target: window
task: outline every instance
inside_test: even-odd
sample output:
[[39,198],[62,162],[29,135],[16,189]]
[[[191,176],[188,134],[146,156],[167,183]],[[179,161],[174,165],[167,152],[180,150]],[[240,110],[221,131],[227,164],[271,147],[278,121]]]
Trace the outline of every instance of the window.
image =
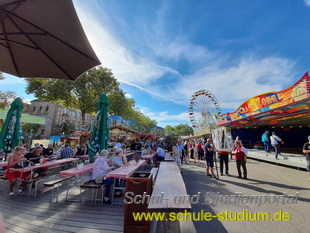
[[42,112],[43,106],[40,106],[39,111]]
[[41,131],[41,135],[44,135],[45,131],[43,128]]
[[46,106],[46,112],[50,111],[49,110],[49,106]]
[[33,107],[33,112],[37,111],[36,110],[36,106]]
[[64,108],[64,114],[68,114],[66,113],[68,112],[66,108]]

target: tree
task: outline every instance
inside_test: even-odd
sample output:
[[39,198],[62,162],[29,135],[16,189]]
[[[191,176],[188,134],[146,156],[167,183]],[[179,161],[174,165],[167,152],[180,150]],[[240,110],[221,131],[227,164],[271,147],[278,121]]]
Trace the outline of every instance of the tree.
[[63,105],[67,107],[77,108],[80,109],[82,116],[82,124],[84,125],[86,112],[90,114],[96,112],[97,108],[97,104],[102,93],[107,94],[110,103],[109,110],[110,115],[119,115],[127,119],[132,120],[141,125],[145,126],[149,131],[152,127],[156,126],[157,122],[144,115],[139,109],[135,108],[135,100],[131,98],[126,98],[124,91],[119,88],[119,84],[109,69],[100,67],[90,70],[82,75],[74,82],[65,80],[47,79],[36,78],[26,79],[27,83],[26,93],[33,94],[40,100],[46,100]]
[[119,84],[114,76],[110,70],[106,68],[98,67],[100,68],[94,68],[88,71],[82,75],[74,82],[66,80],[48,79],[36,78],[26,79],[27,85],[26,90],[27,94],[33,94],[40,100],[47,100],[55,103],[62,104],[67,107],[71,108],[76,108],[80,109],[82,116],[83,125],[85,121],[85,114],[88,113],[90,114],[97,111],[97,104],[102,93],[109,95],[110,93],[120,91]]
[[66,135],[68,135],[74,132],[75,130],[75,125],[73,123],[66,119],[61,125],[62,132]]
[[164,129],[168,136],[169,135],[176,135],[175,128],[173,126],[167,125]]
[[191,133],[193,136],[193,131],[192,127],[191,127],[187,124],[180,124],[178,125],[177,125],[174,127],[177,134],[177,135],[182,136],[189,136]]
[[2,109],[6,109],[6,110],[10,108],[10,104],[18,97],[16,93],[12,91],[0,91],[0,108]]
[[177,125],[173,127],[168,125],[165,127],[165,131],[166,131],[168,135],[186,136],[187,136],[191,134],[193,135],[193,129],[187,124],[180,124],[178,125]]

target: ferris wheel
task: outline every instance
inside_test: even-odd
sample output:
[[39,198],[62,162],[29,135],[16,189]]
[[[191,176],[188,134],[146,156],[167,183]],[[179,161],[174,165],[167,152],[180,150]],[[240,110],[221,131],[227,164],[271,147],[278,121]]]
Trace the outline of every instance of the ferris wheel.
[[189,109],[189,115],[191,123],[193,128],[208,128],[213,129],[217,127],[217,122],[215,116],[215,114],[220,115],[221,113],[221,108],[216,98],[210,91],[206,90],[199,90],[193,94],[190,100]]

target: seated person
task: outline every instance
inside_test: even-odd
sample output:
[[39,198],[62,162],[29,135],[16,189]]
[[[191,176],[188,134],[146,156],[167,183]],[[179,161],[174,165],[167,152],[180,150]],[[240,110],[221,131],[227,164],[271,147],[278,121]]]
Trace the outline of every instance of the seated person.
[[[42,149],[39,145],[38,147],[34,148],[31,153],[27,153],[25,156],[26,159],[27,157],[27,160],[36,164],[40,163],[44,163],[44,155],[42,155]],[[39,175],[44,175],[44,174],[47,170],[47,168],[38,168],[33,172]],[[35,176],[37,176],[36,174]]]
[[142,156],[150,154],[152,154],[153,151],[152,150],[147,144],[143,149],[142,152]]
[[[115,156],[112,161],[112,167],[116,169],[121,167],[130,165],[130,163],[124,162],[124,154],[122,150],[117,150]],[[125,182],[120,182],[120,181],[118,178],[116,181],[116,187],[123,187],[125,186]],[[118,191],[120,190],[116,190],[115,196],[118,196],[116,197],[123,195]]]
[[120,167],[129,165],[130,163],[125,162],[124,159],[124,154],[122,150],[117,150],[115,156],[112,161],[112,165],[115,169]]
[[97,183],[100,181],[104,184],[106,184],[105,191],[105,193],[103,201],[106,204],[111,204],[111,201],[109,200],[110,190],[113,183],[113,179],[111,178],[105,178],[106,174],[110,172],[111,171],[113,167],[109,167],[109,166],[107,163],[107,159],[109,152],[106,150],[102,150],[99,156],[96,160],[94,164],[92,176],[92,181],[96,183]]
[[43,150],[43,153],[44,157],[49,157],[53,155],[53,145],[52,144],[48,144],[48,147],[47,148]]
[[[22,162],[27,161],[23,154],[25,150],[23,147],[18,146],[13,149],[13,154],[9,155],[8,160],[8,164],[6,174],[6,176],[10,183],[10,187],[9,196],[14,196],[14,192],[13,189],[19,179],[24,179],[22,180],[29,179],[29,174],[27,173],[15,172],[11,171],[11,168],[14,168],[18,163]],[[20,189],[17,191],[20,193],[23,191]],[[23,185],[23,188],[26,188],[26,185]]]
[[165,160],[165,151],[160,147],[159,146],[156,150],[156,151],[153,158],[155,163],[158,161],[162,161]]

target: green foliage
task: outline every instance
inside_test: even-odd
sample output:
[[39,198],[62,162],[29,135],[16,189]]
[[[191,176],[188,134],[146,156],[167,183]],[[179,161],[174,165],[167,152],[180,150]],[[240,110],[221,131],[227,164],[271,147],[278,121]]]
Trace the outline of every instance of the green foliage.
[[106,68],[99,67],[90,70],[82,75],[74,82],[66,80],[49,79],[35,78],[30,79],[26,79],[27,84],[26,92],[29,94],[33,94],[40,100],[47,100],[56,103],[61,104],[69,108],[79,108],[82,114],[83,121],[86,113],[94,113],[97,109],[97,104],[102,93],[103,94],[108,94],[119,90],[119,84],[115,78],[110,70]]
[[177,137],[179,136],[172,135],[168,135],[164,140],[164,141],[166,144],[169,151],[172,151],[172,147],[174,142],[177,142],[179,138]]
[[165,128],[165,130],[168,135],[185,136],[189,136],[190,134],[193,135],[193,129],[187,124],[181,124],[174,126],[175,127],[167,125]]
[[109,109],[109,115],[118,115],[122,116],[126,119],[132,120],[141,125],[145,126],[149,131],[152,127],[156,126],[157,122],[144,115],[139,109],[135,108],[135,100],[131,98],[126,98],[125,94],[126,93],[119,88],[119,84],[109,69],[100,67],[90,70],[79,77],[75,82],[64,80],[48,79],[36,78],[26,79],[27,85],[26,92],[29,94],[33,94],[40,100],[47,100],[54,103],[61,104],[69,108],[79,108],[82,114],[82,121],[84,122],[86,112],[87,114],[95,113],[97,109],[97,104],[101,95],[106,93],[110,102]]
[[74,132],[75,130],[75,125],[71,122],[69,120],[65,120],[61,125],[62,132],[66,135],[68,135]]
[[28,133],[32,130],[33,134],[36,134],[38,130],[40,127],[40,125],[36,124],[22,123],[22,128],[23,134]]

